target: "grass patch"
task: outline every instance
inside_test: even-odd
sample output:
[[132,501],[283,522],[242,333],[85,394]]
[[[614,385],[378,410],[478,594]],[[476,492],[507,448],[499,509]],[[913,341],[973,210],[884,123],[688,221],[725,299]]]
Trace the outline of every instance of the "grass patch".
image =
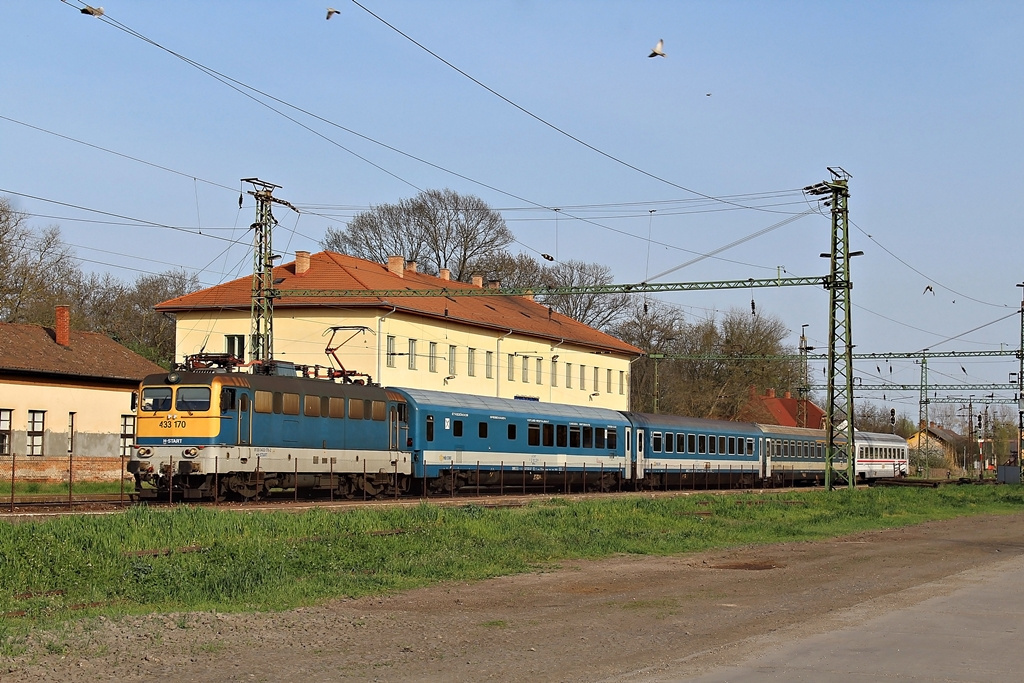
[[[136,506],[120,514],[98,517],[68,517],[18,524],[0,523],[0,654],[16,653],[23,637],[33,626],[67,623],[85,616],[175,612],[179,628],[189,628],[187,612],[208,611],[280,610],[335,599],[393,592],[447,580],[475,580],[547,568],[568,560],[606,557],[618,553],[666,555],[746,544],[816,539],[969,514],[1015,512],[1024,509],[1023,488],[962,486],[937,489],[885,488],[827,493],[821,490],[757,496],[758,505],[737,504],[737,496],[692,496],[651,499],[629,496],[612,499],[573,501],[557,499],[520,508],[441,507],[425,504],[412,508],[345,511],[314,509],[298,514],[290,512],[250,513],[183,506],[168,510]],[[688,514],[698,510],[711,512],[706,517]]]

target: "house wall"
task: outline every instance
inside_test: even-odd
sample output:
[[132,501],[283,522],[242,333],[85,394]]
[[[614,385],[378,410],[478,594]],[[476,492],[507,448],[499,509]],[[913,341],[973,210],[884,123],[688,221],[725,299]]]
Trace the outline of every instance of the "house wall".
[[[434,319],[373,309],[277,309],[274,320],[274,357],[299,364],[329,365],[324,350],[330,339],[330,325],[365,326],[365,330],[340,331],[335,338],[336,353],[346,369],[369,373],[374,381],[386,386],[400,386],[511,398],[522,397],[563,404],[596,406],[625,411],[629,405],[629,373],[631,356],[597,353],[581,345],[485,329],[454,321],[447,323]],[[179,362],[191,353],[227,351],[227,335],[248,336],[250,329],[249,311],[177,313],[176,351]],[[409,367],[409,339],[415,340],[415,370]],[[472,375],[469,365],[469,349],[476,349]],[[455,365],[450,367],[449,346],[455,346]],[[394,355],[388,356],[388,337],[394,338]],[[434,367],[431,371],[431,343],[436,344]],[[486,367],[488,351],[492,360],[490,377]],[[522,366],[525,358],[529,368],[524,378]],[[571,366],[571,381],[567,383],[566,372]],[[511,377],[508,370],[510,358],[513,365]],[[552,381],[553,368],[558,376]],[[540,377],[536,373],[540,359]],[[585,372],[581,382],[581,365]]]
[[74,413],[73,456],[119,457],[121,441],[121,415],[132,415],[131,405],[132,389],[70,384],[40,379],[33,382],[6,378],[0,381],[0,409],[11,410],[10,452],[18,456],[35,457],[27,455],[29,411],[45,411],[43,446],[43,456],[60,456],[65,459],[69,452],[69,414]]

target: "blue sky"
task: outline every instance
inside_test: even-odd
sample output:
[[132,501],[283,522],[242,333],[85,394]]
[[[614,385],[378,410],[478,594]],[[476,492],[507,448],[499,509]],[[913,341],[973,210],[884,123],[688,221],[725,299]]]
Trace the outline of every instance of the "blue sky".
[[[798,189],[826,178],[828,165],[850,172],[852,247],[867,252],[853,263],[853,336],[857,351],[982,350],[1019,346],[1022,269],[1018,253],[1024,98],[1024,5],[1014,2],[431,2],[360,0],[375,16],[348,0],[330,0],[342,13],[325,22],[326,4],[313,2],[104,0],[104,20],[80,14],[81,2],[7,0],[4,4],[5,39],[0,45],[0,192],[41,226],[57,223],[87,268],[131,279],[140,271],[186,267],[210,285],[251,270],[246,229],[254,217],[251,200],[238,211],[239,178],[255,176],[282,186],[275,194],[303,208],[302,216],[277,210],[276,251],[317,250],[324,232],[372,205],[443,187],[478,195],[504,214],[522,249],[610,265],[618,283],[639,282],[809,208]],[[660,279],[669,282],[770,277],[781,266],[794,277],[826,274],[829,219],[813,214]],[[804,323],[812,345],[827,344],[828,294],[817,288],[665,294],[694,320],[735,306],[780,316],[797,338]],[[964,362],[931,361],[932,382],[1005,381],[1016,359]],[[315,134],[118,26],[330,122],[275,104]],[[413,43],[411,38],[531,113],[649,176],[593,151],[508,104]],[[920,371],[912,362],[893,362],[893,380],[916,384]],[[916,394],[886,396],[901,411],[917,414]],[[147,162],[134,161],[27,127],[33,126]],[[423,163],[345,131],[340,126],[434,165]],[[668,58],[646,58],[660,37]],[[856,372],[868,383],[876,365],[867,362]]]

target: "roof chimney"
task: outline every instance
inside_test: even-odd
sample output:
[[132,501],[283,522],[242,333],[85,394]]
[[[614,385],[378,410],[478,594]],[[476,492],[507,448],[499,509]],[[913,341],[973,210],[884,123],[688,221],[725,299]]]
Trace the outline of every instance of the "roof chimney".
[[491,289],[500,289],[501,285],[500,280],[494,279],[496,280],[489,280],[488,283],[488,288]]
[[479,288],[483,288],[483,279],[482,275],[472,275],[472,285]]
[[418,273],[417,267],[418,268],[416,260],[409,260],[406,264],[406,271],[413,273]]
[[768,388],[765,397],[768,398],[776,398],[776,392],[774,388]]
[[296,275],[300,275],[304,274],[309,270],[310,262],[310,252],[306,251],[297,251],[295,254],[295,271]]
[[65,347],[70,345],[70,323],[69,306],[65,305],[58,305],[55,310],[55,339],[58,344]]
[[792,397],[792,395],[790,391],[785,391],[784,394],[784,398],[787,399],[791,399]]
[[450,269],[446,268],[441,268],[439,272],[439,276],[441,280],[449,281],[451,278],[451,273]]
[[404,277],[405,258],[402,256],[388,256],[387,267],[390,272],[400,277]]

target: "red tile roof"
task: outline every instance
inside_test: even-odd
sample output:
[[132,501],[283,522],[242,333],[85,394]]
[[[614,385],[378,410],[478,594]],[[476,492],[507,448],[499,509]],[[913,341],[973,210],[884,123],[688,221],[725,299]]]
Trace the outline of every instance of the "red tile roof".
[[806,409],[806,422],[798,425],[799,407],[799,400],[788,394],[782,397],[777,397],[772,389],[767,394],[763,396],[752,396],[749,402],[741,413],[741,419],[762,422],[766,422],[766,416],[774,425],[819,429],[823,428],[824,411],[820,407],[809,401],[805,401]]
[[[336,289],[347,290],[434,289],[447,288],[453,294],[443,297],[419,297],[405,296],[388,299],[377,297],[284,297],[275,299],[274,309],[330,307],[396,309],[406,313],[496,330],[512,330],[518,333],[557,341],[563,340],[630,355],[641,355],[640,349],[520,296],[458,297],[458,291],[475,289],[474,285],[406,270],[401,276],[392,272],[384,265],[328,251],[311,254],[308,272],[296,274],[294,262],[273,268],[273,277],[279,289]],[[155,309],[165,312],[236,309],[250,310],[252,277],[245,277],[158,304]]]
[[126,348],[103,334],[71,330],[70,343],[67,347],[56,344],[54,330],[39,325],[0,323],[0,372],[30,373],[94,379],[119,380],[138,382],[146,375],[164,371],[161,367]]

